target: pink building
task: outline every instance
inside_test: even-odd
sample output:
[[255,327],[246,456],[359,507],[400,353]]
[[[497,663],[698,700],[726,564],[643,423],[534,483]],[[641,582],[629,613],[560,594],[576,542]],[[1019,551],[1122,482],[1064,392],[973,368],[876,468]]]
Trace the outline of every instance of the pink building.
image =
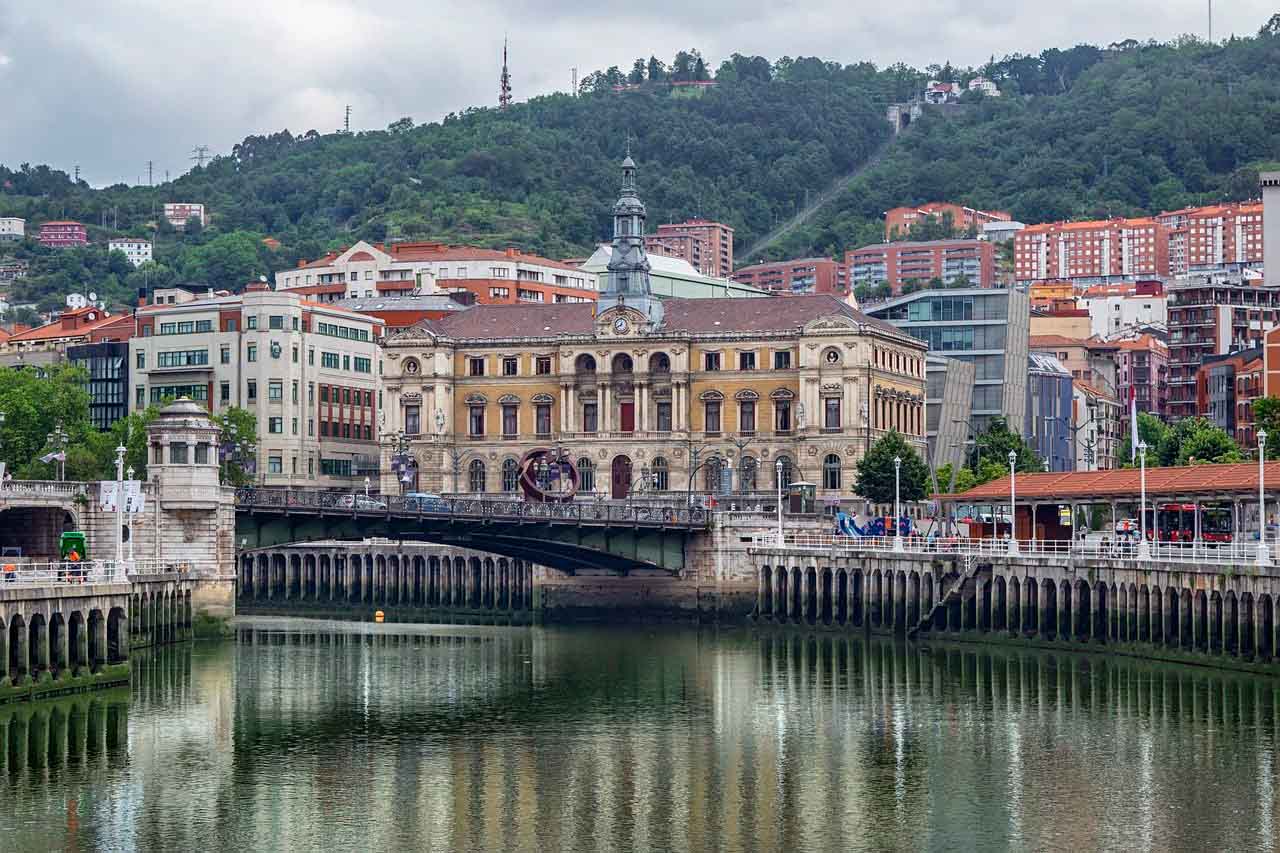
[[55,248],[61,248],[73,246],[82,246],[88,244],[86,228],[83,224],[75,221],[51,221],[41,224],[38,239],[42,245]]

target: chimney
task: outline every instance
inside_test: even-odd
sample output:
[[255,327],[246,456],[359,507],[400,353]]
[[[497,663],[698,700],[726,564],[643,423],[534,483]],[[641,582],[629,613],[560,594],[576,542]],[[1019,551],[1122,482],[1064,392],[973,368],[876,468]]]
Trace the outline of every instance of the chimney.
[[512,258],[516,257],[519,253],[517,249],[513,247],[510,247],[505,250],[506,256]]
[[137,304],[144,307],[147,303],[147,291],[145,287],[138,288],[137,297]]
[[1280,172],[1264,172],[1259,175],[1263,200],[1264,285],[1269,286],[1280,286]]
[[297,262],[297,268],[303,268],[307,265],[308,261],[304,258],[300,258]]

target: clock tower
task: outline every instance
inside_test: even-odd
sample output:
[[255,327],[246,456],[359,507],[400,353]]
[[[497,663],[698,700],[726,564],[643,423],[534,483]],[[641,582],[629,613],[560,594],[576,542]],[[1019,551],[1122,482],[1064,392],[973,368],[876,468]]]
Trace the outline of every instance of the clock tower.
[[646,211],[636,192],[636,164],[631,158],[628,144],[628,153],[622,164],[622,184],[621,193],[613,208],[614,230],[611,255],[607,268],[607,281],[605,290],[599,294],[597,311],[600,315],[613,308],[625,306],[638,312],[646,318],[649,330],[656,329],[662,322],[662,303],[652,293],[649,274],[650,268],[644,249]]

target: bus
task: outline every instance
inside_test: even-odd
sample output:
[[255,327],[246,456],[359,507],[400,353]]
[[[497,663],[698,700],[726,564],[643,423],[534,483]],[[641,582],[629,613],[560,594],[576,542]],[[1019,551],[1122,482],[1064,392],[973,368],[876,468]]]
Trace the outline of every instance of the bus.
[[1232,509],[1228,505],[1163,503],[1147,509],[1145,523],[1146,536],[1148,540],[1158,537],[1159,541],[1190,543],[1196,541],[1197,513],[1199,516],[1199,541],[1209,543],[1229,543],[1233,541]]

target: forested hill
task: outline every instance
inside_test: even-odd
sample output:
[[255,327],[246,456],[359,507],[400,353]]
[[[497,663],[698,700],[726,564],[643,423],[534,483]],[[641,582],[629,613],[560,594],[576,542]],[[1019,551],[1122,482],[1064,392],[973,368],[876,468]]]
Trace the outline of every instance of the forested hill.
[[1221,200],[1240,200],[1258,196],[1257,173],[1280,159],[1280,14],[1255,37],[1234,39],[1218,47],[1188,39],[1169,45],[1129,42],[1113,46],[1058,93],[1028,98],[982,99],[956,117],[927,116],[898,139],[882,161],[865,173],[839,198],[771,253],[778,257],[848,249],[883,239],[882,211],[899,205],[949,199],[979,208],[1009,210],[1018,221],[1035,222],[1151,213]]

